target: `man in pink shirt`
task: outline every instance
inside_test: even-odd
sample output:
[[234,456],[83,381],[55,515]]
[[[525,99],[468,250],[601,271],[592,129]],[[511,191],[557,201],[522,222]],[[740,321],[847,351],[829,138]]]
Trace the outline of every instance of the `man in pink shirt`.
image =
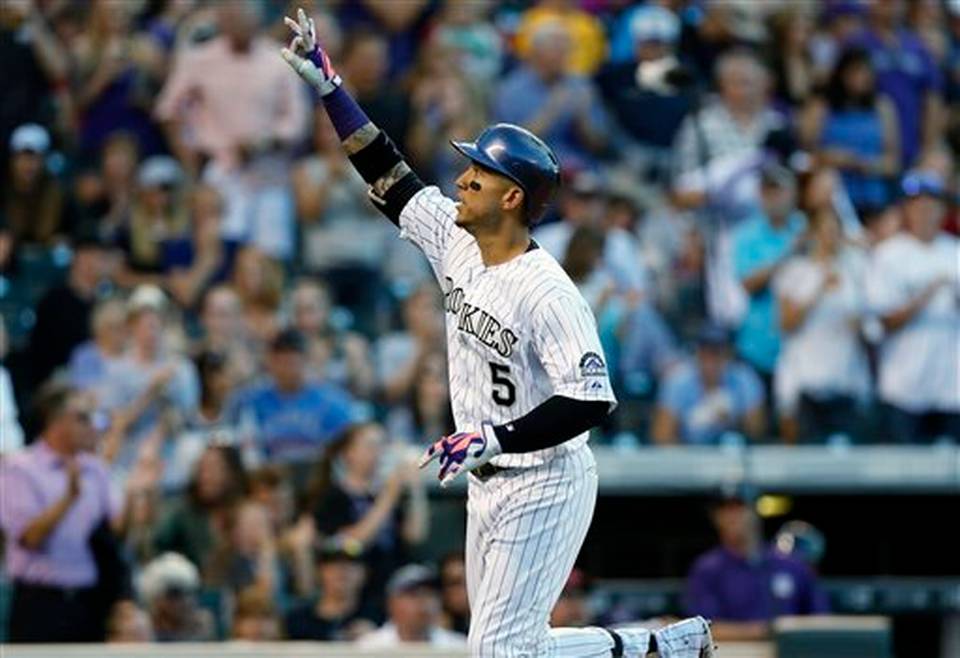
[[10,642],[78,642],[103,640],[103,624],[97,586],[112,575],[99,573],[91,538],[101,525],[116,518],[120,511],[119,498],[112,493],[107,463],[90,452],[98,436],[93,424],[93,405],[87,395],[55,383],[42,389],[38,404],[43,428],[41,436],[26,449],[8,456],[0,466],[0,526],[6,538],[6,572],[13,581],[10,624]]
[[292,148],[304,134],[308,105],[296,78],[276,54],[276,45],[260,33],[261,11],[258,3],[232,2],[219,5],[218,12],[219,36],[180,54],[156,105],[155,114],[164,125],[173,150],[189,173],[201,176],[219,190],[225,201],[224,237],[251,243],[275,258],[288,259],[293,253],[294,206],[288,183]]

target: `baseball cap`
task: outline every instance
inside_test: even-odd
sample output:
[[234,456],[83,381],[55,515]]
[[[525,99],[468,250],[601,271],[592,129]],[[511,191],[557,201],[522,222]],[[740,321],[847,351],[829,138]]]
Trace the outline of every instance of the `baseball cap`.
[[305,341],[301,333],[293,328],[286,328],[278,333],[273,339],[270,344],[271,351],[278,352],[288,352],[290,351],[303,353],[306,349]]
[[656,6],[643,6],[635,11],[629,26],[631,37],[635,43],[655,42],[673,44],[678,39],[680,32],[680,21],[674,13],[662,7]]
[[199,574],[195,566],[180,554],[168,552],[154,559],[145,566],[138,580],[138,588],[141,596],[148,604],[162,596],[180,595],[184,593],[196,591],[200,585]]
[[704,347],[727,347],[730,343],[730,334],[728,330],[718,324],[708,323],[701,326],[696,335],[696,345]]
[[814,526],[804,521],[798,520],[792,520],[783,525],[774,539],[774,544],[778,552],[784,555],[795,557],[809,564],[818,564],[824,555],[826,542],[822,533]]
[[155,285],[149,284],[144,284],[136,287],[128,300],[127,305],[128,314],[132,315],[147,310],[152,310],[158,312],[162,312],[166,309],[167,300],[166,296],[162,289]]
[[49,134],[43,126],[35,123],[28,123],[20,126],[13,131],[10,138],[10,150],[13,152],[21,152],[28,151],[40,154],[45,154],[50,146],[50,139]]
[[417,564],[411,564],[400,568],[390,578],[386,587],[387,594],[391,595],[410,592],[421,588],[438,589],[438,579],[436,573],[428,567]]
[[765,187],[786,188],[795,185],[795,176],[791,170],[781,164],[774,162],[768,162],[763,165],[760,170],[760,177],[761,185]]
[[145,159],[138,170],[138,184],[142,187],[154,187],[173,186],[178,184],[182,181],[183,175],[182,169],[176,160],[169,156],[157,155]]
[[922,196],[930,196],[938,198],[946,198],[946,188],[942,177],[935,172],[916,169],[907,172],[901,182],[901,192],[905,198],[914,198]]
[[712,506],[716,507],[727,503],[736,502],[742,503],[748,505],[752,504],[758,497],[758,493],[752,485],[746,482],[740,481],[730,481],[722,484],[712,500]]

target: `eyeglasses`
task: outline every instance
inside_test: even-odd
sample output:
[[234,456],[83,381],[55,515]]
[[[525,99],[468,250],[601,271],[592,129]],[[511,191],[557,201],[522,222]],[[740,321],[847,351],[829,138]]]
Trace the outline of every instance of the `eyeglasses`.
[[80,422],[88,425],[92,425],[94,421],[94,415],[92,411],[86,410],[72,410],[68,413],[76,420]]

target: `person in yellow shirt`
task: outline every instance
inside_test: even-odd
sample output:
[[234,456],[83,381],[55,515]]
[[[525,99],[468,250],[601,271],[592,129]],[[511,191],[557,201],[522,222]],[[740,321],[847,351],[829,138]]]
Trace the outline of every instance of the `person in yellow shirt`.
[[533,7],[523,13],[515,37],[514,47],[519,58],[526,59],[532,47],[532,37],[543,23],[551,21],[558,21],[564,25],[571,37],[572,47],[568,60],[568,72],[579,75],[592,76],[607,59],[607,40],[602,23],[593,15],[578,8],[574,0],[542,0]]

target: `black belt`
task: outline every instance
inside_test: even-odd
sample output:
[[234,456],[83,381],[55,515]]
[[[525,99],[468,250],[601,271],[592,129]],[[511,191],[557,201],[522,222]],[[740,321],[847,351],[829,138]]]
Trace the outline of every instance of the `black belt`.
[[68,587],[63,587],[45,584],[36,584],[25,582],[21,580],[14,580],[13,584],[15,589],[23,593],[27,593],[43,597],[57,598],[68,601],[91,596],[95,594],[97,590],[96,586]]
[[484,481],[497,474],[511,470],[510,468],[497,466],[489,462],[488,462],[480,466],[469,471],[475,476],[482,481]]

